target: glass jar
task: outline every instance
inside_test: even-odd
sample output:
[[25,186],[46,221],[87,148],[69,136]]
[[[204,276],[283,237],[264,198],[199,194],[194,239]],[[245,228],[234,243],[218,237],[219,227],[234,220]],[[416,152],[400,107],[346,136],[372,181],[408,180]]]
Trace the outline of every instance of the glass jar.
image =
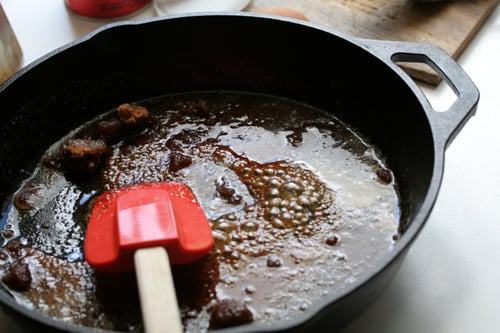
[[0,85],[11,76],[21,67],[23,55],[21,48],[3,8],[0,2]]

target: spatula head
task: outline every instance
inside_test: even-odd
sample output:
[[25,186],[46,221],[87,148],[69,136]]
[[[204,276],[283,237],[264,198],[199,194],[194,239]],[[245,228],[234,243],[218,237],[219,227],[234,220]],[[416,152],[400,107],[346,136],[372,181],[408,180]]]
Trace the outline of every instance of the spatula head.
[[96,200],[88,223],[85,244],[85,257],[88,263],[97,270],[115,272],[134,270],[133,255],[137,249],[148,247],[161,246],[167,249],[171,264],[186,264],[197,260],[206,255],[214,243],[211,227],[203,210],[188,186],[181,183],[153,183],[135,185],[103,193]]

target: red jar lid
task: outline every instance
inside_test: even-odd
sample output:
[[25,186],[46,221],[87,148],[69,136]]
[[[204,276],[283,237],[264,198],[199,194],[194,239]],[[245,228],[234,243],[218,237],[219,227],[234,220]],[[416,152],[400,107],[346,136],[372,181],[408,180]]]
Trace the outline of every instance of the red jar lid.
[[65,0],[66,6],[74,12],[80,15],[95,18],[108,18],[122,16],[129,14],[138,10],[147,4],[152,0]]

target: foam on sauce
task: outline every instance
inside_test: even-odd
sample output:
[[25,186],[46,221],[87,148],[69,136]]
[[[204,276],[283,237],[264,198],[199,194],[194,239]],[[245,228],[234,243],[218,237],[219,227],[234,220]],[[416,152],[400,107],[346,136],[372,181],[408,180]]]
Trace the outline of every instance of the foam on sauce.
[[[211,309],[222,299],[235,299],[251,310],[254,322],[267,323],[289,319],[305,311],[317,300],[344,289],[386,257],[397,237],[399,220],[399,204],[395,181],[377,150],[332,115],[299,103],[270,96],[231,92],[205,92],[174,95],[138,102],[150,110],[156,121],[141,132],[113,143],[111,156],[96,175],[77,180],[67,177],[50,163],[67,137],[49,149],[33,176],[20,187],[28,192],[23,198],[30,209],[21,211],[10,205],[4,219],[4,239],[21,239],[21,246],[6,246],[0,253],[0,275],[5,274],[9,263],[23,259],[29,266],[33,279],[29,288],[22,292],[12,291],[16,298],[25,305],[61,320],[104,329],[142,331],[134,274],[98,274],[85,263],[82,252],[86,222],[93,198],[103,191],[139,182],[178,181],[187,183],[192,189],[210,220],[216,244],[207,257],[197,263],[172,268],[186,332],[206,331],[209,327]],[[94,136],[96,123],[114,116],[112,112],[70,133],[68,137]]]

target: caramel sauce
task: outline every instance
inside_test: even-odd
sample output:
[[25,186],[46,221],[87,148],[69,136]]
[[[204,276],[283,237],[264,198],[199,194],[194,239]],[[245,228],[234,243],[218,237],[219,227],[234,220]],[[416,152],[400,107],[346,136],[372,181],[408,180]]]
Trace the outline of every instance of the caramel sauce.
[[[4,230],[10,230],[0,253],[0,276],[7,275],[9,267],[18,262],[28,263],[33,281],[25,291],[11,291],[21,303],[55,318],[87,326],[135,332],[142,331],[134,274],[99,274],[87,265],[82,254],[86,221],[95,196],[106,190],[141,182],[182,181],[190,186],[209,218],[216,244],[206,258],[190,265],[172,267],[186,332],[202,332],[209,329],[211,312],[223,300],[235,301],[245,307],[245,320],[268,323],[289,319],[307,311],[312,304],[326,295],[338,293],[383,259],[391,249],[398,232],[399,206],[395,180],[379,153],[354,131],[330,114],[300,103],[271,96],[231,92],[201,92],[160,97],[136,103],[152,112],[153,122],[128,135],[115,137],[116,116],[112,111],[76,130],[49,149],[31,178],[22,185],[8,211]],[[60,148],[70,137],[106,139],[112,152],[95,174],[78,177],[65,173],[61,167]],[[218,323],[225,318],[217,313]]]

